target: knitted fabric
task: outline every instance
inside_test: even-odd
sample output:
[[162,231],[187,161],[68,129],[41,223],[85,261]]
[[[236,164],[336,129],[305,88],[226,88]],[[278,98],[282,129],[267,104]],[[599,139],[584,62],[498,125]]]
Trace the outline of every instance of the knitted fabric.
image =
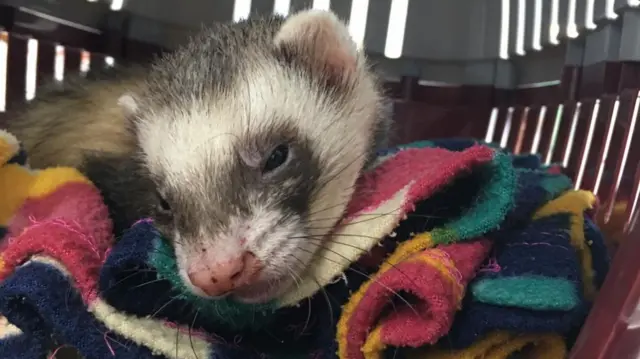
[[[505,307],[476,302],[465,290],[466,284],[473,279],[499,233],[528,227],[533,211],[538,222],[554,216],[556,208],[575,208],[573,204],[561,201],[546,209],[567,187],[567,180],[544,169],[535,169],[541,164],[535,157],[515,156],[475,141],[458,140],[405,146],[385,151],[357,183],[355,192],[344,217],[299,283],[281,297],[261,305],[240,305],[229,300],[206,301],[189,294],[177,273],[172,247],[162,239],[149,220],[137,223],[114,245],[107,211],[96,188],[76,171],[65,167],[33,172],[24,167],[25,155],[17,142],[0,134],[0,155],[6,164],[0,167],[0,219],[9,233],[0,250],[0,311],[17,329],[3,336],[0,324],[0,358],[40,358],[61,346],[75,346],[86,358],[117,358],[334,359],[339,351],[341,358],[380,358],[387,346],[417,346],[438,341],[451,325],[453,331],[440,341],[460,335],[457,323],[466,320],[470,329],[503,315]],[[487,326],[486,330],[472,330],[467,344],[502,327],[529,333],[562,332],[582,321],[587,306],[581,304],[570,310],[538,311],[533,320],[528,312],[510,313],[505,326]],[[571,211],[571,242],[582,264],[593,264],[592,282],[599,285],[609,263],[594,254],[586,261],[584,253],[600,249],[599,230],[579,211]],[[411,306],[388,291],[411,292]],[[547,283],[568,277],[564,274],[545,272]],[[395,298],[396,311],[387,313],[384,298]],[[411,308],[417,309],[431,316],[416,315]]]
[[[1,357],[6,358],[21,353],[23,359],[44,359],[52,348],[51,335],[64,344],[76,347],[86,358],[104,358],[113,357],[129,359],[153,358],[151,351],[112,332],[85,309],[85,304],[63,273],[52,265],[33,261],[18,269],[15,275],[6,280],[0,287],[0,309],[7,318],[21,329],[24,333],[8,343],[0,340],[0,352],[6,351],[7,355]],[[29,355],[22,354],[25,350]]]
[[[456,311],[460,305],[466,284],[474,275],[478,267],[484,260],[490,248],[490,241],[481,240],[442,246],[411,255],[399,262],[386,261],[373,278],[358,290],[344,309],[338,328],[338,338],[341,358],[380,358],[386,346],[410,346],[415,347],[434,343],[448,331]],[[412,303],[397,300],[398,293],[412,293]],[[394,301],[394,311],[381,318],[380,314],[385,312]]]
[[481,145],[489,147],[497,151],[510,155],[514,168],[533,169],[546,169],[543,165],[542,160],[539,155],[533,154],[526,154],[514,155],[507,150],[496,143],[492,143],[480,140],[468,138],[444,138],[442,139],[426,140],[414,142],[406,145],[400,145],[399,148],[414,148],[433,147],[444,148],[453,151],[461,151],[473,146]]
[[[331,239],[327,241],[298,286],[279,300],[282,305],[294,305],[315,294],[321,285],[333,282],[342,275],[347,268],[394,230],[403,219],[416,208],[416,204],[425,199],[424,206],[429,208],[429,213],[422,213],[427,219],[430,212],[444,220],[438,222],[423,220],[421,226],[434,228],[429,233],[421,236],[399,252],[403,256],[408,253],[417,253],[435,244],[475,238],[497,227],[511,207],[515,182],[515,174],[508,157],[483,146],[474,146],[460,152],[453,152],[438,148],[406,148],[385,153],[370,171],[361,176],[356,186],[356,192],[348,206],[344,220],[339,224]],[[350,245],[346,246],[340,241],[349,237]]]
[[570,310],[581,304],[581,284],[579,259],[571,244],[569,229],[569,214],[562,214],[539,219],[531,223],[523,229],[501,231],[492,236],[496,241],[494,249],[495,255],[493,268],[482,272],[471,287],[472,294],[475,300],[493,305],[526,308],[537,310]]
[[409,351],[406,355],[406,359],[516,359],[518,353],[526,352],[526,358],[537,359],[561,359],[567,357],[567,350],[563,339],[560,335],[554,334],[516,334],[505,332],[493,332],[480,339],[468,348],[458,350],[431,348]]
[[[495,156],[492,162],[476,169],[463,178],[452,178],[446,189],[437,193],[418,203],[415,209],[416,217],[407,219],[397,228],[394,242],[399,244],[385,261],[378,272],[352,295],[343,310],[343,314],[338,325],[337,338],[340,358],[378,357],[387,345],[401,346],[410,345],[414,346],[433,342],[446,333],[451,318],[460,300],[450,293],[438,292],[438,288],[423,288],[418,295],[424,303],[442,302],[441,308],[433,312],[433,320],[422,320],[409,309],[369,332],[369,328],[380,315],[388,295],[388,289],[378,284],[383,279],[395,285],[394,290],[406,289],[414,294],[418,292],[413,283],[408,282],[403,270],[386,273],[390,268],[409,264],[414,256],[436,245],[468,240],[496,228],[512,209],[516,176],[508,156],[494,152]],[[391,333],[399,328],[401,322],[414,322],[412,335],[408,335],[411,330],[405,330],[394,337]],[[395,152],[386,152],[387,156],[393,155],[398,156],[416,149],[406,146]],[[485,250],[467,258],[482,261],[486,255]],[[415,274],[426,268],[412,263],[410,269]],[[475,268],[480,262],[466,261],[464,266]],[[461,276],[463,285],[473,276]],[[361,344],[366,346],[360,351]],[[407,237],[412,239],[403,242]],[[420,276],[428,275],[422,272]]]
[[606,244],[605,239],[601,231],[598,229],[593,220],[586,216],[584,216],[584,230],[585,242],[589,248],[592,255],[592,267],[594,274],[594,283],[596,288],[600,288],[603,284],[611,263],[610,264],[611,259]]
[[526,309],[515,307],[498,306],[474,301],[472,296],[467,296],[462,305],[462,310],[457,314],[450,331],[438,344],[446,349],[463,349],[468,347],[490,333],[497,331],[505,331],[515,333],[524,333],[531,334],[550,333],[567,334],[582,324],[589,307],[583,302],[578,306],[569,311],[551,310],[546,311]]
[[[307,353],[310,348],[322,350],[332,338],[320,338],[316,329],[321,326],[329,327],[332,319],[335,324],[336,318],[328,318],[325,298],[321,296],[304,302],[301,306],[281,309],[277,313],[266,307],[261,311],[246,307],[245,313],[237,313],[243,308],[224,301],[210,301],[185,295],[182,288],[183,284],[173,285],[176,278],[167,279],[165,275],[171,275],[168,267],[160,268],[169,262],[167,252],[159,252],[157,248],[163,248],[166,242],[162,240],[150,221],[140,221],[125,233],[111,251],[100,273],[100,296],[109,304],[123,313],[142,317],[149,316],[211,334],[220,339],[234,344],[234,347],[245,347],[260,353],[268,353],[275,358],[281,358],[287,353]],[[229,323],[224,316],[229,314],[229,318],[245,322]],[[256,322],[256,326],[248,326],[253,318]],[[336,291],[332,290],[332,298],[339,296]]]
[[[592,193],[585,191],[570,191],[557,198],[547,203],[535,213],[534,218],[535,219],[560,213],[566,213],[570,214],[570,225],[569,230],[572,245],[577,252],[581,264],[583,289],[586,300],[591,301],[594,299],[598,285],[593,265],[593,254],[591,248],[594,241],[602,242],[602,238],[591,233],[592,239],[590,244],[585,237],[585,212],[593,207],[596,199]],[[602,251],[594,254],[603,258],[598,261],[601,273],[606,273],[608,270],[608,264],[607,253],[604,248],[604,244],[596,244],[596,248]]]
[[[29,171],[23,172],[33,176],[21,199],[22,205],[15,209],[10,231],[12,236],[1,256],[0,276],[4,279],[2,289],[19,288],[15,296],[35,298],[25,306],[13,311],[10,319],[22,328],[24,333],[38,339],[35,331],[24,330],[31,322],[48,321],[46,337],[54,336],[61,343],[74,346],[91,358],[98,353],[90,350],[104,351],[104,347],[77,337],[67,336],[70,317],[58,320],[54,308],[63,306],[54,295],[56,288],[62,293],[76,292],[79,300],[69,316],[74,313],[90,322],[91,316],[99,323],[94,326],[119,337],[119,341],[137,343],[126,346],[144,348],[167,357],[204,357],[220,354],[222,349],[211,347],[209,338],[198,335],[187,335],[185,331],[177,331],[167,326],[166,320],[192,328],[191,334],[204,330],[225,335],[225,328],[212,328],[207,316],[220,308],[220,303],[209,309],[185,295],[170,276],[175,269],[170,262],[159,260],[158,251],[164,243],[149,223],[142,222],[130,230],[115,248],[111,248],[110,223],[98,192],[86,179],[69,169],[45,170],[34,175]],[[420,198],[429,197],[453,179],[463,176],[467,170],[493,164],[494,152],[488,148],[476,147],[462,152],[451,152],[440,149],[406,150],[379,162],[374,170],[363,177],[358,184],[358,191],[367,195],[359,196],[350,204],[345,220],[336,233],[355,233],[365,237],[369,231],[378,238],[365,245],[371,247],[392,230]],[[488,221],[482,222],[476,233],[486,231],[485,227],[495,227],[510,204],[509,195],[490,201],[499,211]],[[496,187],[509,188],[509,166],[486,177]],[[45,306],[36,298],[44,298],[44,286],[20,287],[21,283],[37,283],[32,277],[45,278],[56,286],[45,288],[51,300]],[[277,325],[286,317],[290,324],[302,308],[282,308],[277,316],[269,316]],[[357,226],[357,222],[387,208],[392,216],[383,217],[373,225]],[[247,347],[260,347],[260,338],[265,338],[264,332],[255,331],[260,334],[242,333]],[[21,267],[34,254],[45,255],[52,263],[30,263]],[[346,301],[348,292],[329,284],[331,292]],[[407,175],[403,182],[384,174],[403,170]],[[137,274],[145,273],[132,282],[123,275],[132,269],[137,269]],[[310,325],[330,327],[330,323],[320,320],[318,315]],[[162,293],[174,294],[175,303],[170,303]],[[197,308],[198,320],[187,310]],[[308,305],[321,303],[316,295]],[[322,343],[331,343],[331,336],[325,336]],[[470,227],[463,222],[462,230],[473,231]],[[361,256],[359,252],[350,254],[354,260]],[[279,325],[292,333],[291,325]],[[306,339],[312,348],[316,339]],[[316,351],[312,353],[316,358],[323,355]],[[72,278],[66,285],[60,280]],[[345,269],[334,270],[337,276]],[[372,197],[369,193],[379,193],[379,197]],[[338,320],[333,313],[328,319]],[[114,285],[122,281],[129,285]],[[333,275],[324,278],[333,281]],[[358,281],[349,281],[357,287]],[[22,316],[31,320],[18,320]],[[348,267],[352,262],[343,262]],[[279,358],[287,355],[274,355]]]
[[[523,233],[516,235],[503,230],[490,236],[497,239],[497,267],[501,269],[495,274],[483,274],[472,285],[472,296],[467,297],[463,309],[456,318],[450,334],[441,342],[456,348],[467,347],[483,336],[496,330],[503,330],[515,333],[538,333],[553,332],[568,335],[581,326],[599,283],[595,278],[602,278],[608,269],[608,257],[598,231],[592,226],[585,233],[585,222],[584,211],[592,205],[594,198],[590,193],[582,191],[569,191],[559,197],[547,203],[534,213],[533,220],[529,225],[529,236]],[[514,244],[523,239],[527,249],[502,244]],[[598,263],[598,276],[594,272],[594,262]],[[519,291],[526,291],[527,297],[520,295]],[[591,240],[584,239],[587,232]],[[561,286],[559,279],[566,279]],[[571,295],[567,295],[566,289],[570,289]],[[518,287],[512,285],[520,280]],[[592,253],[591,247],[599,250]],[[532,288],[526,285],[539,285]],[[537,282],[530,281],[533,276]],[[540,286],[540,281],[544,281],[544,285]]]

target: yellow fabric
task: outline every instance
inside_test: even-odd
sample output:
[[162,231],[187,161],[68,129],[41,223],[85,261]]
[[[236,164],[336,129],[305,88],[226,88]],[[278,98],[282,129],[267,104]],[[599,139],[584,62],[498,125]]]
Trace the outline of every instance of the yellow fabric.
[[85,183],[89,184],[92,183],[77,170],[73,168],[61,167],[57,167],[55,168],[50,168],[37,172],[34,180],[29,190],[29,197],[36,198],[48,195],[60,186],[64,184],[75,183]]
[[6,162],[19,152],[19,144],[15,137],[5,131],[0,130],[0,166],[0,226],[8,226],[9,222],[24,201],[30,198],[36,198],[47,195],[63,184],[79,182],[84,183],[90,183],[88,179],[75,169],[62,167],[45,169],[40,171],[33,171],[21,165],[12,163],[8,165]]
[[382,359],[384,351],[387,347],[385,343],[382,340],[381,335],[381,331],[382,327],[378,326],[370,333],[362,349],[363,354],[365,359]]
[[596,289],[594,281],[594,272],[592,268],[592,257],[590,249],[586,242],[584,231],[584,212],[592,207],[595,203],[595,197],[591,192],[579,190],[580,191],[570,191],[554,200],[547,203],[534,214],[534,220],[560,213],[571,213],[570,233],[572,246],[576,249],[580,260],[582,271],[584,296],[589,300],[593,300],[596,293]]
[[514,354],[528,347],[526,359],[564,359],[567,355],[567,350],[563,339],[560,335],[554,334],[513,334],[505,332],[494,332],[477,341],[468,348],[460,350],[446,350],[430,348],[424,348],[408,350],[406,357],[409,359],[508,359]]
[[392,265],[399,263],[410,256],[428,248],[432,247],[434,244],[432,238],[431,233],[427,232],[414,236],[411,240],[403,242],[392,254],[388,259],[386,263],[392,263]]
[[[429,233],[415,235],[412,239],[401,244],[388,259],[380,267],[380,269],[353,294],[345,305],[337,326],[338,357],[343,358],[347,357],[346,349],[347,345],[348,323],[353,313],[358,306],[363,297],[373,283],[378,279],[381,274],[394,267],[399,262],[420,251],[420,249],[425,249],[434,245]],[[377,344],[371,343],[372,350]],[[376,341],[373,337],[372,341]]]
[[[458,270],[455,266],[455,264],[447,255],[444,251],[436,248],[429,249],[411,258],[406,262],[422,262],[438,270],[443,277],[446,278],[455,289],[457,298],[456,301],[459,305],[463,297],[465,288],[458,280],[455,274]],[[377,326],[368,336],[366,341],[362,349],[363,354],[366,359],[381,359],[387,346],[382,340],[381,334],[382,326]],[[425,235],[417,235],[414,239],[419,237],[418,241],[423,241],[428,237]],[[414,246],[410,247],[408,245],[407,248],[417,248]]]
[[[33,174],[27,169],[16,164],[9,164],[4,166],[0,167],[0,225],[7,226],[12,217],[28,196],[30,188],[34,181]],[[0,157],[3,157],[1,153]]]

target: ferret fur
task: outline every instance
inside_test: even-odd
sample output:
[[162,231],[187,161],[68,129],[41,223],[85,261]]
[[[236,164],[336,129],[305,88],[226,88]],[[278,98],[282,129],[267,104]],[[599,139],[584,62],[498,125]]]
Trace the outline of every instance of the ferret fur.
[[[376,148],[385,146],[389,122],[380,87],[363,56],[349,37],[346,26],[330,13],[304,10],[286,19],[274,17],[247,20],[237,24],[218,24],[204,30],[176,51],[165,55],[148,68],[126,70],[105,81],[69,83],[63,97],[58,91],[40,91],[37,100],[13,119],[8,127],[24,144],[34,167],[61,165],[78,167],[92,179],[102,191],[119,232],[141,217],[153,217],[160,230],[173,241],[181,274],[188,284],[187,270],[207,270],[209,265],[245,250],[255,253],[264,266],[261,276],[254,285],[238,292],[243,301],[264,301],[280,293],[295,281],[341,216],[354,190],[355,182]],[[261,174],[260,169],[272,149],[283,142],[291,147],[289,163],[273,174]],[[170,214],[159,209],[159,195],[171,205]]]

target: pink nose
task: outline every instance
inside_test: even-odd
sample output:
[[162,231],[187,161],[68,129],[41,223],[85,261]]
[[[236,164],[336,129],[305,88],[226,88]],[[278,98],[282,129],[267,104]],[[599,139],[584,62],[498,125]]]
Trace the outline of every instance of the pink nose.
[[220,296],[236,288],[250,283],[260,269],[259,262],[253,253],[249,252],[246,252],[233,259],[209,265],[199,270],[191,272],[188,275],[191,282],[194,286],[200,288],[203,292],[212,297]]

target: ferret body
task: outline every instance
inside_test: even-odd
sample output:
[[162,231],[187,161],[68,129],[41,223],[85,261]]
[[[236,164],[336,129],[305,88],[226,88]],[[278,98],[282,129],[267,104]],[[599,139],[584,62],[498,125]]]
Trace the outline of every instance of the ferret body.
[[9,128],[24,143],[34,167],[65,165],[78,167],[92,179],[103,192],[117,226],[125,227],[138,218],[151,216],[159,229],[173,244],[180,273],[187,287],[199,296],[215,298],[230,294],[240,302],[257,303],[272,299],[287,290],[303,272],[341,216],[354,190],[355,182],[383,136],[387,126],[381,91],[361,52],[356,49],[345,25],[330,12],[307,10],[284,19],[276,17],[249,20],[231,25],[217,25],[202,32],[181,48],[157,60],[150,68],[130,71],[123,76],[81,87],[82,92],[52,100],[42,99],[13,120]]

